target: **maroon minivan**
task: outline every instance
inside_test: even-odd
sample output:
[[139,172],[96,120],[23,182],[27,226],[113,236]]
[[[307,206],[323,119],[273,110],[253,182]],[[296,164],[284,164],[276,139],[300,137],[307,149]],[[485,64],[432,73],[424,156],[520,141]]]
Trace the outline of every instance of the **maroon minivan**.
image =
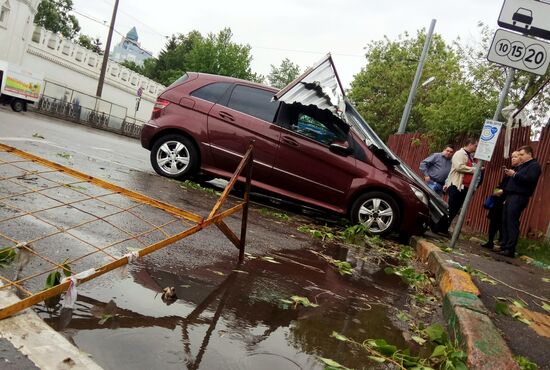
[[369,148],[363,137],[346,122],[331,112],[312,104],[287,103],[273,99],[278,90],[251,82],[222,76],[188,72],[164,91],[157,100],[150,121],[142,128],[141,139],[142,146],[151,151],[150,158],[156,173],[171,178],[185,178],[199,172],[216,177],[230,178],[250,143],[254,139],[253,187],[272,194],[285,197],[297,202],[335,212],[349,217],[352,222],[364,224],[372,234],[386,234],[394,230],[408,235],[424,233],[429,221],[428,195],[393,166],[392,160],[386,160]]

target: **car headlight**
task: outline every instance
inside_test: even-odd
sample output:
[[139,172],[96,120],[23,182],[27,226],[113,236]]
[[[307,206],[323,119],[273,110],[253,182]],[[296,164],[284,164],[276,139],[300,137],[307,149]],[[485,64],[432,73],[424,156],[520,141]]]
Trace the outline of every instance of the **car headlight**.
[[412,185],[410,185],[410,187],[415,196],[423,203],[426,205],[428,205],[428,198],[425,193],[418,188]]

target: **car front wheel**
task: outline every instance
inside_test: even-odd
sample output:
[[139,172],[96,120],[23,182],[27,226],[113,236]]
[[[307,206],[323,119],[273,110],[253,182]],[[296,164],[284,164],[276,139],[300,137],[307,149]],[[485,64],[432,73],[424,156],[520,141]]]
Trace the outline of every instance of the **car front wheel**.
[[399,207],[396,201],[386,193],[374,191],[361,195],[355,202],[351,211],[351,221],[356,224],[361,224],[366,227],[369,233],[376,235],[384,235],[388,234],[394,230],[398,224],[399,220]]
[[184,136],[180,135],[167,135],[156,141],[152,148],[150,156],[151,163],[155,171],[160,175],[171,178],[184,178],[188,177],[196,172],[199,166],[199,157],[197,149],[191,140]]

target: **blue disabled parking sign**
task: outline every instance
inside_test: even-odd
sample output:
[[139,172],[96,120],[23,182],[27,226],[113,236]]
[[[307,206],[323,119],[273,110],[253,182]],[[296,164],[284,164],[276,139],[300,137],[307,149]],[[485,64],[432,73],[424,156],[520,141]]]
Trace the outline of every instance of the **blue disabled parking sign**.
[[490,120],[486,120],[483,127],[477,149],[475,153],[475,158],[485,161],[490,161],[502,126],[501,122]]

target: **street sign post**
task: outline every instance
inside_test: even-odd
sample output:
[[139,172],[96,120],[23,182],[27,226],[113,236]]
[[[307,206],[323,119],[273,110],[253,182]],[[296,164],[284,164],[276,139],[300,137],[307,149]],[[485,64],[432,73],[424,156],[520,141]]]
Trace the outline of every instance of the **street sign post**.
[[501,122],[490,120],[486,120],[483,127],[477,149],[474,156],[478,159],[485,161],[490,161],[502,126]]
[[505,0],[499,16],[498,22],[498,26],[520,32],[525,34],[550,40],[550,3],[536,0]]
[[502,29],[498,29],[495,33],[487,58],[489,61],[540,75],[545,75],[550,61],[550,44],[542,41]]

